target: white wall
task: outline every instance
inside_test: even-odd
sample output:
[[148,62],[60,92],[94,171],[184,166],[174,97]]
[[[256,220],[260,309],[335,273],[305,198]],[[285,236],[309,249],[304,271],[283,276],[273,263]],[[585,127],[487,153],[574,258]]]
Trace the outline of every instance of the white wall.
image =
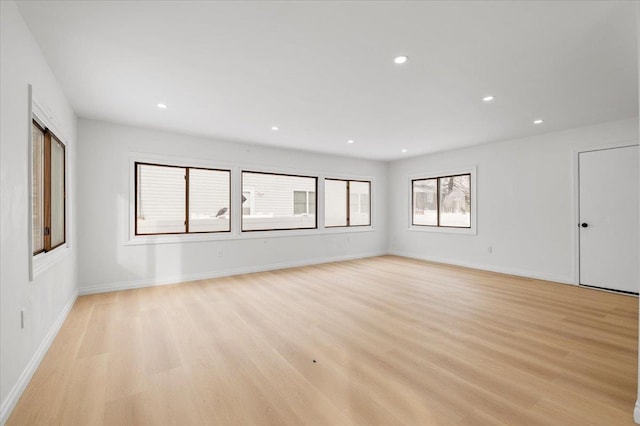
[[[640,340],[639,338],[638,364],[639,362],[638,371],[638,398],[635,405],[634,412],[634,421],[640,424]],[[636,21],[637,41],[638,57],[639,85],[640,89],[640,3],[636,3]],[[639,97],[639,104],[640,102],[640,95]],[[639,317],[639,324],[640,322],[640,315]],[[640,308],[639,310],[639,316],[640,314]],[[639,301],[640,304],[640,298]]]
[[[387,241],[386,224],[387,163],[385,163],[228,142],[81,119],[78,124],[79,146],[79,174],[83,177],[78,184],[78,197],[81,201],[78,212],[79,246],[78,268],[81,293],[105,291],[252,271],[385,253]],[[233,168],[237,173],[241,166],[249,170],[280,171],[296,171],[302,174],[324,173],[331,177],[360,176],[373,178],[374,230],[365,232],[333,233],[329,231],[316,235],[307,235],[307,231],[283,231],[287,236],[273,238],[278,234],[273,232],[264,237],[242,235],[238,238],[217,241],[138,245],[125,245],[130,211],[127,206],[129,201],[127,155],[132,152],[167,156],[171,158],[191,158]]]
[[[574,207],[574,168],[575,150],[620,142],[638,143],[638,119],[629,119],[522,139],[499,142],[393,162],[389,170],[389,251],[397,254],[568,283],[575,283],[575,250],[577,225]],[[409,188],[408,175],[456,170],[477,166],[477,235],[469,235],[414,231],[408,230]]]
[[[0,220],[0,313],[0,393],[2,404],[0,411],[0,423],[4,422],[16,402],[49,342],[77,294],[74,223],[70,222],[70,249],[65,257],[38,276],[33,282],[29,282],[29,219],[28,206],[30,191],[28,180],[29,163],[28,146],[30,127],[28,84],[33,84],[33,95],[54,115],[59,128],[67,139],[69,178],[68,199],[70,204],[69,216],[74,217],[74,182],[76,117],[13,2],[3,0],[0,4],[0,90],[2,94],[0,108],[0,200],[2,204]],[[20,308],[25,308],[25,329],[20,328]]]

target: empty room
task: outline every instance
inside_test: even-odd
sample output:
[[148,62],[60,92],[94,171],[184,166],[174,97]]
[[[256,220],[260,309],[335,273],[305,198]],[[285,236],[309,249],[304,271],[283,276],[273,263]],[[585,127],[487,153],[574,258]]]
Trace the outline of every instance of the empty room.
[[640,425],[638,390],[638,293],[640,285],[639,1],[38,1],[1,0],[0,7],[0,425]]

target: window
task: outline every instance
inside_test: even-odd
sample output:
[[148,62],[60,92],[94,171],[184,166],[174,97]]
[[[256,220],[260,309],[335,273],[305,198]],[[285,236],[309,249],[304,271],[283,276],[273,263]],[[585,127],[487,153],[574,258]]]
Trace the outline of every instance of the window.
[[370,198],[371,182],[367,181],[344,180],[334,179],[325,179],[325,227],[364,226],[369,226],[371,223],[371,217],[370,213],[371,209]]
[[370,217],[370,182],[354,181],[348,181],[348,188],[350,200],[349,217],[349,226],[366,226],[371,224]]
[[315,205],[316,197],[315,192],[311,191],[294,191],[294,214],[315,214]]
[[257,172],[242,171],[243,210],[242,225],[242,231],[273,230],[308,229],[317,228],[316,217],[316,206],[317,178],[313,177]]
[[136,217],[135,224],[135,235],[141,235],[230,232],[230,171],[213,169],[142,163],[135,162]]
[[461,174],[463,175],[445,176],[412,180],[412,225],[417,226],[450,227],[459,228],[471,228],[471,174]]
[[33,120],[32,126],[32,243],[34,255],[52,250],[66,243],[66,233],[65,218],[66,214],[65,191],[65,145],[48,129]]

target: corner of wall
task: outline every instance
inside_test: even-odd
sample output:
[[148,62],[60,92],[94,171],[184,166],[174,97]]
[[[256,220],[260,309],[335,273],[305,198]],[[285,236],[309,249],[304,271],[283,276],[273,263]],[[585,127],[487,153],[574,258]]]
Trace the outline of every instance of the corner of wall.
[[12,388],[0,407],[0,425],[4,425],[12,412],[44,357],[57,335],[74,304],[78,296],[77,290],[67,302],[58,317],[52,325],[25,368],[22,372],[18,380]]
[[[639,70],[640,70],[640,3],[635,3],[636,11],[636,22],[637,42],[637,46]],[[634,410],[634,421],[640,425],[640,356],[638,360],[639,364],[638,377],[638,399],[636,402]],[[638,352],[640,355],[640,338],[639,341],[639,348]],[[638,76],[639,84],[640,82],[640,72]],[[640,106],[640,95],[639,97],[639,108]],[[640,315],[639,317],[639,325],[640,323]],[[639,125],[640,127],[640,120]],[[640,298],[639,301],[640,304]]]
[[[2,194],[0,258],[1,270],[0,370],[0,425],[7,421],[12,411],[69,313],[78,295],[76,251],[73,239],[75,234],[75,148],[77,117],[15,2],[2,0],[0,8],[0,42],[1,46],[0,75],[1,98],[0,119],[2,123],[0,165],[3,177],[0,188]],[[37,99],[48,111],[48,118],[62,133],[69,149],[68,159],[68,235],[72,238],[70,256],[61,259],[32,281],[27,266],[32,254],[24,233],[29,227],[29,212],[27,202],[31,188],[27,166],[30,161],[28,146],[32,112],[29,107],[32,103],[28,89],[30,85],[37,89]],[[22,309],[27,313],[25,322],[21,324],[19,313]]]

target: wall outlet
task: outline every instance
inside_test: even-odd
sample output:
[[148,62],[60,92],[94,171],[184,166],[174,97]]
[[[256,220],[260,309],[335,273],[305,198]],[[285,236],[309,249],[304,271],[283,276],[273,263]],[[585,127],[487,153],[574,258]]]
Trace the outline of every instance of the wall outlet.
[[490,254],[492,254],[493,250],[492,246],[490,246],[487,248],[487,252]]
[[218,252],[218,257],[223,257],[223,249],[219,249]]

